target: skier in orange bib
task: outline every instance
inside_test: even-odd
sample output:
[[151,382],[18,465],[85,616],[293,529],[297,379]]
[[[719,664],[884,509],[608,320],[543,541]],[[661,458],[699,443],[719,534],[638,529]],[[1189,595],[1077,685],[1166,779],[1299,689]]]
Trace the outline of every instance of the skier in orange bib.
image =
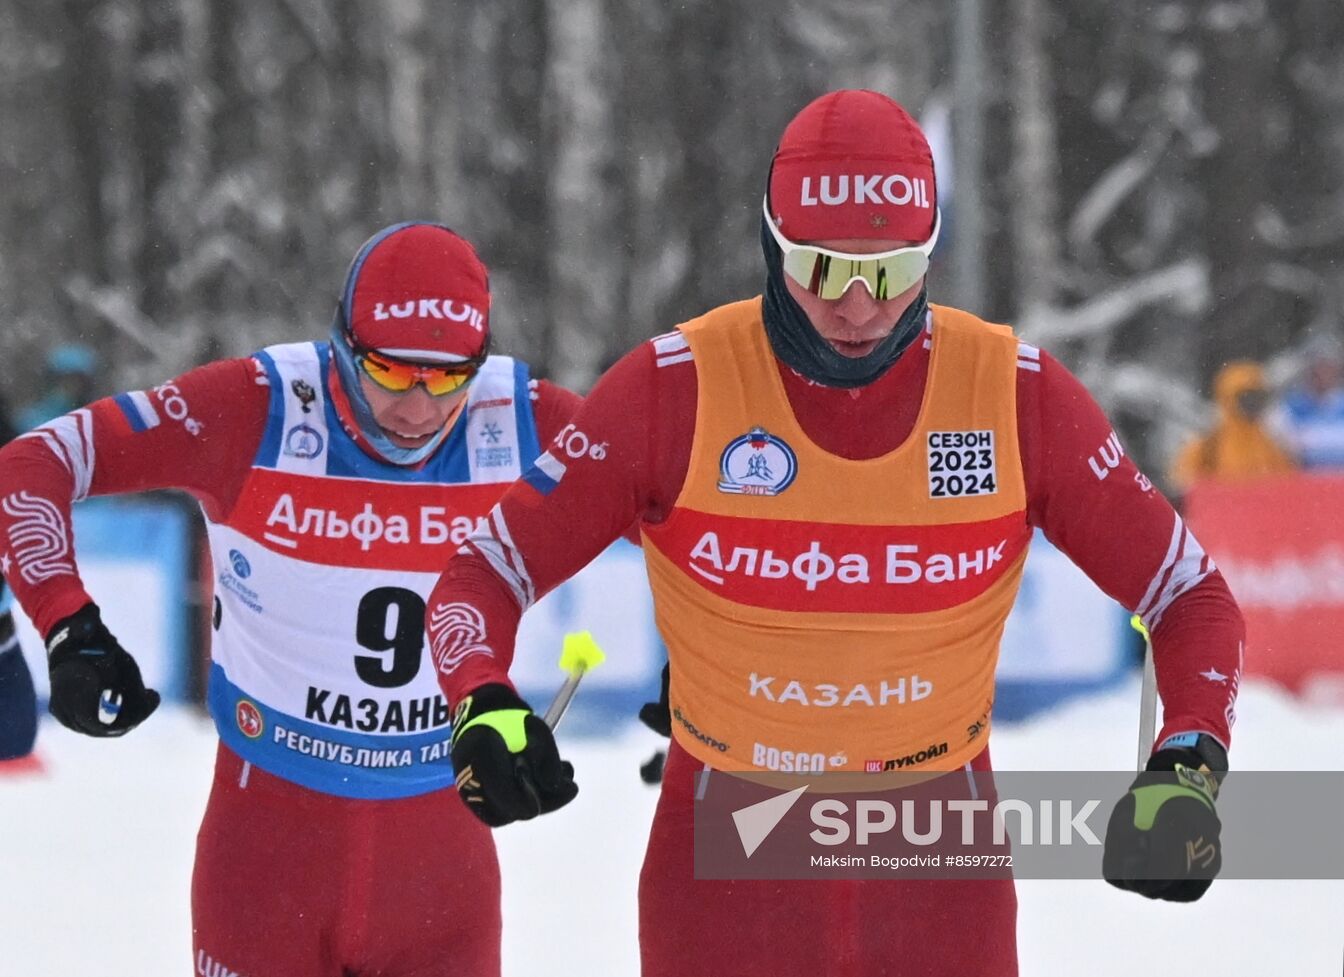
[[[1034,529],[1040,529],[1113,597],[1142,616],[1152,632],[1165,717],[1149,767],[1225,769],[1244,625],[1221,575],[1165,499],[1136,468],[1093,399],[1057,361],[1003,327],[928,301],[925,273],[941,226],[933,161],[923,132],[898,104],[872,91],[837,91],[812,102],[788,125],[771,164],[760,230],[767,271],[764,296],[716,308],[633,350],[600,380],[577,415],[447,567],[429,602],[429,632],[445,695],[459,709],[454,754],[459,789],[476,814],[495,826],[555,809],[574,787],[528,771],[555,768],[549,740],[532,743],[520,720],[531,715],[507,678],[520,613],[582,567],[635,520],[641,525],[658,626],[669,650],[668,723],[673,739],[641,881],[641,950],[644,975],[1017,974],[1012,880],[696,881],[692,869],[692,775],[696,770],[861,771],[876,761],[919,771],[986,770],[998,647]],[[1108,833],[1108,853],[1122,862],[1155,839],[1178,843],[1181,827],[1159,813],[1150,828]],[[1197,898],[1208,880],[1152,881],[1132,872],[1116,881],[1160,899]],[[1213,814],[1193,793],[1179,802]]]

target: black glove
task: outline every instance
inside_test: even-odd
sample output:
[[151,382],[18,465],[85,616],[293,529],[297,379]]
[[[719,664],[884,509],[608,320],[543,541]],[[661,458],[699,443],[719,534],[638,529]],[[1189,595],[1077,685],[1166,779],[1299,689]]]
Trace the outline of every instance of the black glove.
[[661,676],[661,693],[658,701],[645,703],[641,708],[638,714],[639,720],[655,732],[662,736],[671,737],[671,720],[669,700],[669,686],[670,666],[665,663]]
[[51,689],[49,711],[60,723],[73,731],[96,737],[121,736],[143,722],[160,704],[159,692],[145,687],[137,664],[102,623],[97,605],[91,603],[56,624],[46,639]]
[[640,766],[640,777],[645,784],[656,785],[661,783],[664,775],[667,755],[664,750],[656,750],[650,758]]
[[1190,902],[1200,898],[1221,869],[1221,823],[1214,807],[1219,787],[1218,775],[1226,770],[1226,754],[1213,738],[1200,734],[1197,747],[1160,748],[1110,815],[1103,851],[1103,876],[1113,885],[1151,898],[1179,902]]
[[557,810],[574,799],[578,791],[571,764],[561,760],[551,729],[511,689],[499,683],[480,687],[456,705],[453,723],[452,758],[457,775],[455,783],[468,808],[487,825],[497,827]]

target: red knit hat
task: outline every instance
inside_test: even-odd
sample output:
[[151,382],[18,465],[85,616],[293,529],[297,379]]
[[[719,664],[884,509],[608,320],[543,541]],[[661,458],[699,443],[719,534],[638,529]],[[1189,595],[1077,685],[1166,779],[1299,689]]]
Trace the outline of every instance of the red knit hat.
[[488,339],[490,297],[487,271],[469,242],[439,224],[405,223],[385,228],[362,245],[349,270],[342,301],[348,327],[357,345],[411,361],[452,362],[472,359],[482,352]]
[[770,210],[780,231],[787,239],[798,242],[837,239],[877,239],[925,242],[933,231],[937,202],[933,157],[926,137],[912,117],[897,103],[883,94],[864,90],[840,90],[823,95],[806,106],[786,127],[773,160],[770,182]]

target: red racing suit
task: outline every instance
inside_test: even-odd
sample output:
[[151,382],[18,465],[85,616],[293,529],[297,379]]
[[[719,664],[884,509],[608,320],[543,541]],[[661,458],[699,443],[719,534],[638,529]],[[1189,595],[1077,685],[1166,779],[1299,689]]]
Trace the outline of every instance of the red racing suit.
[[492,356],[475,380],[444,444],[419,467],[390,466],[362,448],[326,344],[302,342],[203,366],[158,387],[101,400],[19,437],[0,453],[0,556],[17,598],[42,633],[93,599],[81,583],[69,529],[72,502],[88,497],[174,487],[199,500],[210,531],[216,596],[209,703],[221,736],[212,793],[199,836],[193,882],[193,973],[236,973],[253,977],[335,977],[342,974],[429,975],[498,974],[500,963],[499,875],[492,837],[459,801],[447,751],[448,714],[423,647],[423,606],[447,547],[459,542],[575,410],[578,395],[528,376],[524,363]]
[[[430,599],[431,610],[453,603],[470,605],[484,625],[476,632],[429,630],[443,689],[452,703],[486,682],[506,682],[519,617],[526,607],[586,564],[635,519],[646,529],[646,556],[654,568],[649,546],[681,495],[696,451],[719,451],[723,445],[695,446],[700,368],[683,332],[674,332],[644,343],[615,365],[591,391],[572,423],[492,511],[487,524],[450,563]],[[1011,882],[697,882],[691,875],[691,772],[701,766],[674,737],[641,882],[641,944],[645,977],[688,973],[779,974],[847,973],[1016,974],[1015,901]],[[1016,424],[1027,526],[1038,528],[1112,598],[1142,615],[1152,631],[1159,690],[1166,710],[1159,741],[1176,732],[1203,731],[1228,746],[1241,661],[1243,621],[1224,580],[1172,507],[1128,457],[1106,417],[1078,380],[1046,352],[1019,343],[1015,385]],[[878,459],[902,445],[917,426],[929,379],[936,313],[929,328],[879,380],[855,390],[819,386],[773,361],[796,424],[815,447],[841,459]],[[976,936],[928,927],[927,921],[963,915],[976,906]],[[678,662],[672,661],[673,699],[677,694]],[[987,748],[971,765],[988,768]]]

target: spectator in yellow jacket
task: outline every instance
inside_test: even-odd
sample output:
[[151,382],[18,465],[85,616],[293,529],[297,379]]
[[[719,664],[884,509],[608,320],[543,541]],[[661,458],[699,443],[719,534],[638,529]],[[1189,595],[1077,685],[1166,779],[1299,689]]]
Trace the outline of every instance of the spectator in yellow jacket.
[[1293,471],[1298,467],[1291,456],[1275,439],[1262,420],[1270,401],[1270,394],[1262,368],[1254,362],[1240,361],[1227,364],[1215,378],[1214,391],[1220,414],[1218,421],[1211,430],[1188,443],[1178,454],[1170,472],[1170,478],[1176,490],[1183,494],[1197,481],[1206,478],[1244,480]]

